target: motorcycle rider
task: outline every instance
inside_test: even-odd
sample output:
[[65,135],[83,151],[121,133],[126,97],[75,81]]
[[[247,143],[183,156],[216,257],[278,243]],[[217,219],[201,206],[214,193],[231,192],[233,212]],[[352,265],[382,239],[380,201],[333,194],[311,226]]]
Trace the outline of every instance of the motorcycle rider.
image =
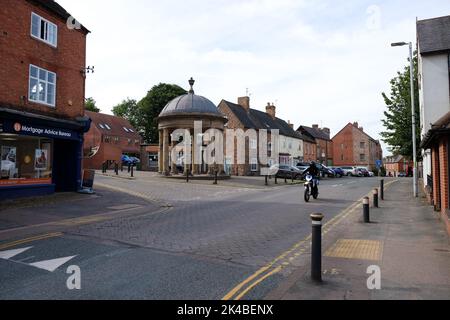
[[312,162],[311,160],[310,164],[309,168],[308,168],[304,171],[304,175],[308,174],[307,173],[311,174],[314,178],[316,178],[320,175],[320,171],[313,160]]
[[315,162],[311,160],[309,168],[306,169],[303,174],[305,176],[309,173],[313,178],[314,183],[314,187],[316,187],[318,178],[320,175],[320,171]]

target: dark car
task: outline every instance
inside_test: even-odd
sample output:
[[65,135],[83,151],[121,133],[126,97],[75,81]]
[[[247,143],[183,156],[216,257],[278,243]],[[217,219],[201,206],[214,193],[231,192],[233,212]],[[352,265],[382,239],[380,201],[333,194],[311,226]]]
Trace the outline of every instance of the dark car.
[[280,165],[276,168],[278,169],[277,175],[276,173],[277,178],[286,178],[291,179],[292,177],[296,180],[298,180],[302,179],[303,175],[303,171],[296,167],[287,165]]
[[369,171],[365,168],[360,168],[356,169],[358,170],[358,176],[363,177],[370,177],[370,175]]
[[329,168],[324,165],[320,164],[316,164],[317,167],[321,173],[321,176],[324,177],[328,176],[329,177],[335,177],[335,171]]
[[343,178],[341,177],[345,176],[345,171],[341,168],[336,167],[332,169],[335,173],[336,177]]

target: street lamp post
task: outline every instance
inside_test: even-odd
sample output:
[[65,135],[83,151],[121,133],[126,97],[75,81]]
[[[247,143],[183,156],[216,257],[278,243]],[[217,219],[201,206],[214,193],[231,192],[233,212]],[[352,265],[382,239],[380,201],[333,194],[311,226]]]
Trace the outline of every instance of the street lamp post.
[[414,74],[413,51],[413,46],[412,42],[406,43],[408,42],[399,42],[397,43],[392,43],[391,46],[394,47],[409,45],[410,61],[410,73],[411,95],[412,121],[412,129],[413,151],[413,160],[414,164],[413,169],[413,187],[414,197],[418,197],[418,173],[417,166],[416,131],[416,114],[415,110],[414,79]]

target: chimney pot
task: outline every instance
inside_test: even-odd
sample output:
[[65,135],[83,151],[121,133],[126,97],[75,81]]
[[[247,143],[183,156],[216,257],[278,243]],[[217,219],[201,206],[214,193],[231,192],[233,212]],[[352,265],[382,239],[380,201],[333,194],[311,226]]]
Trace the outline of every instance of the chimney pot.
[[275,105],[268,103],[268,105],[266,107],[266,113],[269,114],[274,120],[276,117],[276,109]]
[[239,105],[243,108],[244,108],[248,113],[250,109],[250,97],[246,96],[244,97],[239,97],[238,100],[238,105]]

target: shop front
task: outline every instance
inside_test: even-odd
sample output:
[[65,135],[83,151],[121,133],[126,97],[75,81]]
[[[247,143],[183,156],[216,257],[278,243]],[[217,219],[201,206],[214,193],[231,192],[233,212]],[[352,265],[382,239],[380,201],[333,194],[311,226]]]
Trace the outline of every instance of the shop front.
[[83,119],[79,122],[62,120],[32,115],[0,113],[0,157],[1,161],[0,174],[0,199],[11,199],[21,197],[46,195],[56,192],[70,192],[79,190],[81,185],[81,167],[83,135],[90,122]]

